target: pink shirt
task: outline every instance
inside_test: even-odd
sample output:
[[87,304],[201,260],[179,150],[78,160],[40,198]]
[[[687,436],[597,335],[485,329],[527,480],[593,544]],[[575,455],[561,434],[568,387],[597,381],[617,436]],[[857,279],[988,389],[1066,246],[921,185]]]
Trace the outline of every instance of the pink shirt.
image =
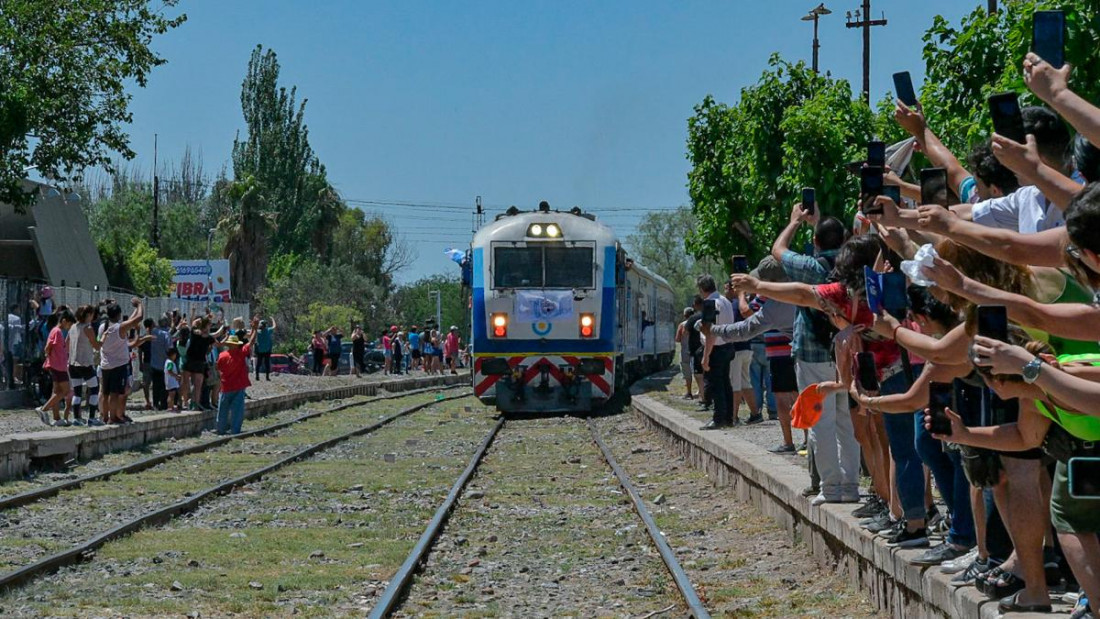
[[452,332],[447,335],[444,346],[445,348],[445,354],[448,356],[454,356],[458,351],[458,336]]
[[50,350],[44,364],[45,368],[60,372],[68,372],[68,344],[63,334],[60,326],[56,326],[51,331],[48,337],[47,344]]
[[382,336],[382,346],[385,351],[391,351],[392,347],[391,342],[391,338],[387,335]]

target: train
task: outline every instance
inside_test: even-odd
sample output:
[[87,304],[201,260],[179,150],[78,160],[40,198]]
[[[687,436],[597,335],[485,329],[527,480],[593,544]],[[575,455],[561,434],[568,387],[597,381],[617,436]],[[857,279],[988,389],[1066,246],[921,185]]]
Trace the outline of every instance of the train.
[[668,367],[675,355],[674,333],[681,313],[674,303],[673,290],[665,280],[630,258],[610,228],[576,206],[567,211],[553,210],[543,201],[536,210],[522,211],[513,206],[477,231],[470,248],[472,374],[475,396],[505,413],[578,413],[590,411],[624,391],[633,380]]

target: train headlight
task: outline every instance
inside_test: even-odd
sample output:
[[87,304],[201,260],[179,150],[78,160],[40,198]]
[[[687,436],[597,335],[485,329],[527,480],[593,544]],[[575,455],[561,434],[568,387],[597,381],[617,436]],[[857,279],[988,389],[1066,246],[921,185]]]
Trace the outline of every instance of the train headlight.
[[581,313],[579,320],[579,326],[580,336],[583,338],[592,338],[595,332],[594,327],[595,325],[594,314],[588,313]]
[[494,337],[505,337],[507,334],[508,319],[507,314],[501,313],[491,314],[491,324],[492,332]]
[[547,237],[552,238],[556,238],[560,236],[561,232],[559,227],[554,224],[550,224],[546,226],[545,232]]
[[543,236],[543,229],[542,225],[538,224],[534,224],[529,227],[528,236]]

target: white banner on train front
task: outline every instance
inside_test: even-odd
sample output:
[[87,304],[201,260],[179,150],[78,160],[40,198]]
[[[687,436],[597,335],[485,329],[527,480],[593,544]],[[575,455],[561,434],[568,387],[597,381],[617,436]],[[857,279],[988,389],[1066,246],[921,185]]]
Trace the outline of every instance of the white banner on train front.
[[517,291],[515,307],[515,314],[520,321],[544,321],[572,316],[573,312],[573,291]]

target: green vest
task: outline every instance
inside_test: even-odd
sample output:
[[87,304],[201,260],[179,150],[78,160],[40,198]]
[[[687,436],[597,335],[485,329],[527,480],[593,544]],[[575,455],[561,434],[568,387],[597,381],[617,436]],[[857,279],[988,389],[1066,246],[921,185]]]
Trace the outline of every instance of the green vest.
[[[1087,441],[1100,441],[1100,417],[1069,411],[1056,407],[1050,410],[1044,402],[1037,400],[1036,405],[1038,412],[1060,426],[1073,436],[1079,439]],[[1094,366],[1100,366],[1100,354],[1090,354],[1070,355],[1058,356],[1058,361],[1063,364],[1084,362]]]

